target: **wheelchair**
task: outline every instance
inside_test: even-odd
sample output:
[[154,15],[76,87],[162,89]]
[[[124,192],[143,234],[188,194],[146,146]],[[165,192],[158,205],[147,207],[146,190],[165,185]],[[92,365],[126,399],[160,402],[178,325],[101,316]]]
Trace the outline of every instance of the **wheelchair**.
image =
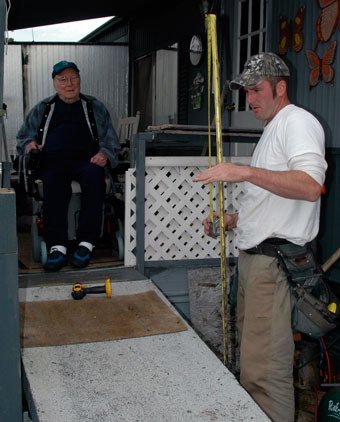
[[[33,261],[45,265],[48,253],[44,235],[43,190],[43,184],[37,175],[39,167],[40,155],[40,151],[31,149],[30,153],[20,157],[18,169],[20,183],[24,185],[25,192],[32,198],[32,212],[31,233],[32,255]],[[101,233],[98,242],[98,249],[104,245],[112,249],[112,256],[120,260],[124,260],[124,227],[123,223],[124,213],[124,208],[123,201],[117,198],[115,191],[115,184],[114,175],[110,172],[106,170],[106,193],[103,208]],[[81,189],[78,181],[72,181],[72,193],[69,204],[68,211],[68,235],[69,243],[75,242],[79,213],[81,209]]]

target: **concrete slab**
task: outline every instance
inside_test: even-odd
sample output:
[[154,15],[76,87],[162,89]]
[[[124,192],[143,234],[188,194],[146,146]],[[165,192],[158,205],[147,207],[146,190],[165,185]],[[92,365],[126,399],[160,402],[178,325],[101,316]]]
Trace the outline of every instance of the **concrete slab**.
[[[253,421],[264,422],[269,420],[235,378],[192,329],[188,325],[188,330],[184,332],[140,338],[96,343],[50,347],[26,348],[22,350],[22,356],[24,371],[28,384],[26,388],[32,419],[41,422],[85,422],[89,421],[122,422],[196,422],[222,421],[226,422]],[[71,299],[69,286],[37,287],[19,290],[20,301],[40,300]],[[131,294],[155,289],[169,307],[173,308],[150,280],[141,280],[113,284],[113,295]]]

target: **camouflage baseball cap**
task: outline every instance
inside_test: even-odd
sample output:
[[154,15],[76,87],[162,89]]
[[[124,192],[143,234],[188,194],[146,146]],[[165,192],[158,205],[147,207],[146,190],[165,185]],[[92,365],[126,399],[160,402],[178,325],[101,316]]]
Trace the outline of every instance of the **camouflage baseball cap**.
[[273,53],[260,53],[249,58],[245,64],[243,72],[233,80],[229,84],[230,89],[239,89],[242,87],[249,87],[254,86],[267,78],[265,77],[273,76],[275,77],[280,76],[289,77],[290,73],[289,69],[285,63],[280,57]]

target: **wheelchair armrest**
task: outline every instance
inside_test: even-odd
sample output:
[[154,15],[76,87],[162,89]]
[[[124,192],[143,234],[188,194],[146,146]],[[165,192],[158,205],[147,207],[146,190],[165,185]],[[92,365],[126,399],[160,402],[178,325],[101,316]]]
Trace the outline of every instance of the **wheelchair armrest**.
[[29,196],[34,197],[36,196],[37,192],[34,181],[37,179],[37,172],[39,168],[40,164],[41,154],[40,150],[34,149],[27,154],[19,156],[18,164],[19,182],[23,184],[26,192]]
[[121,149],[122,150],[126,148],[130,148],[130,144],[131,144],[129,139],[126,139],[120,143]]
[[41,156],[41,151],[37,149],[33,149],[27,154],[26,165],[27,166],[25,166],[28,171],[35,172],[39,169]]

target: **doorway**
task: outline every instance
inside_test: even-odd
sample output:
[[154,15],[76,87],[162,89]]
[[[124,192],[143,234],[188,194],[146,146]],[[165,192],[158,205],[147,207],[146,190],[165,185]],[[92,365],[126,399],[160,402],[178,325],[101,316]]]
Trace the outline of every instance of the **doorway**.
[[170,124],[177,123],[177,100],[178,60],[177,47],[176,45],[168,49],[163,49],[149,54],[135,61],[134,66],[134,112],[140,111],[141,115],[140,122],[139,131],[144,131],[149,126],[153,125]]

